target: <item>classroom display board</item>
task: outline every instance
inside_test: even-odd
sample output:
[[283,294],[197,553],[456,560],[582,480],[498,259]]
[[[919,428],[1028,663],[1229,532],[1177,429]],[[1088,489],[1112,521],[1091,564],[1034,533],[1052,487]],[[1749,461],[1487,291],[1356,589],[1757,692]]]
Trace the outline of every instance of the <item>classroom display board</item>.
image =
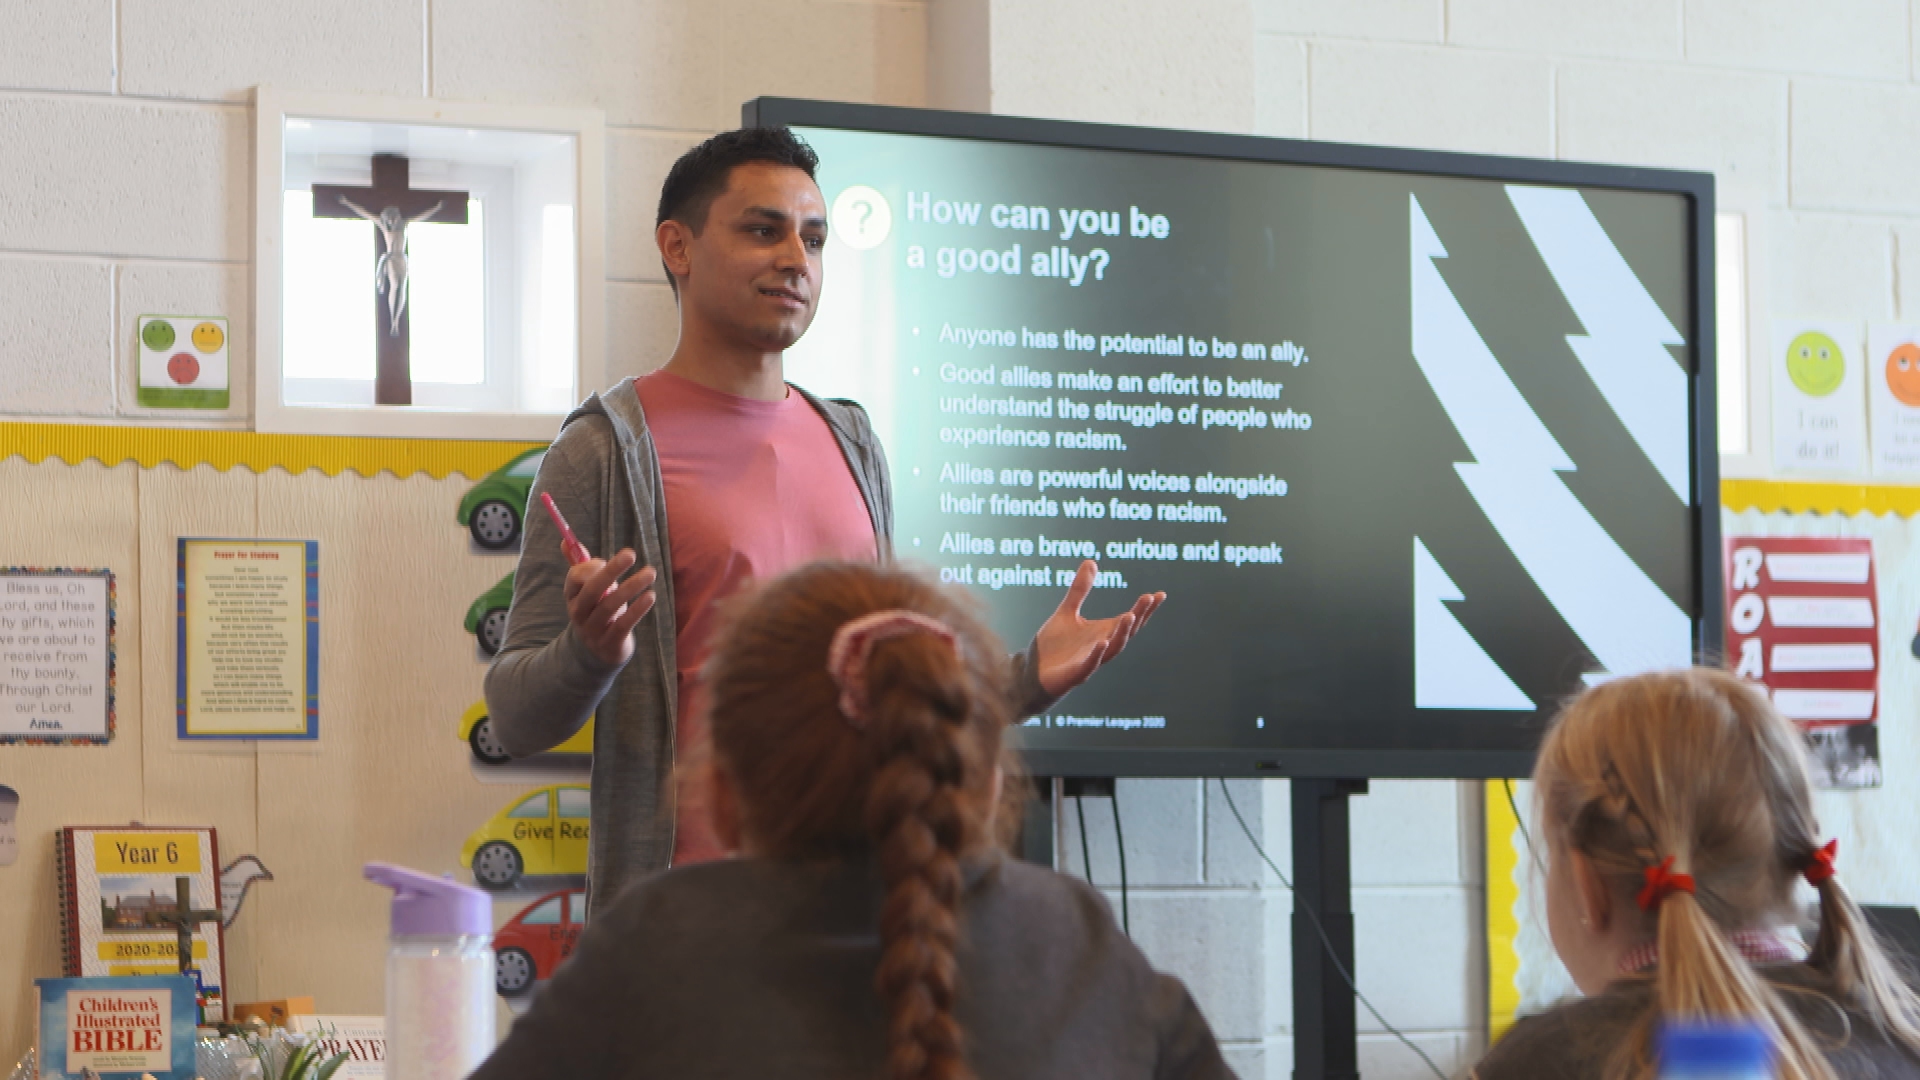
[[1697,175],[764,99],[747,105],[748,122],[789,123],[816,148],[831,227],[820,315],[788,359],[789,378],[813,390],[862,402],[887,447],[896,495],[895,551],[977,591],[1008,640],[1022,645],[1052,610],[1084,557],[1101,564],[1089,614],[1112,614],[1145,590],[1171,598],[1123,659],[1022,732],[1037,771],[1146,774],[1522,775],[1545,719],[1587,680],[1687,662],[1718,633],[1720,551],[1708,493],[1716,489],[1711,437],[1711,178]]

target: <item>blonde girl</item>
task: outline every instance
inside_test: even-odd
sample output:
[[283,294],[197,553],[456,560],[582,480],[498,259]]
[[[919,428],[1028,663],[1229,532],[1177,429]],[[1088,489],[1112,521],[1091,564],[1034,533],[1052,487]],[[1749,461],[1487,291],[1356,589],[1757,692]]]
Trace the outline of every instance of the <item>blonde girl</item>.
[[[1548,921],[1554,947],[1586,998],[1517,1023],[1474,1070],[1480,1080],[1545,1077],[1641,1080],[1658,1072],[1651,1050],[1654,1027],[1665,1018],[1734,1018],[1758,1023],[1774,1043],[1776,1075],[1784,1080],[1920,1077],[1920,1001],[1894,968],[1834,871],[1837,845],[1822,838],[1814,818],[1801,734],[1773,708],[1760,688],[1722,671],[1698,668],[1616,679],[1585,692],[1566,709],[1544,740],[1535,770],[1538,843],[1545,848]],[[1812,882],[1819,897],[1819,927],[1811,952],[1804,956],[1775,930],[1792,921],[1796,881]]]

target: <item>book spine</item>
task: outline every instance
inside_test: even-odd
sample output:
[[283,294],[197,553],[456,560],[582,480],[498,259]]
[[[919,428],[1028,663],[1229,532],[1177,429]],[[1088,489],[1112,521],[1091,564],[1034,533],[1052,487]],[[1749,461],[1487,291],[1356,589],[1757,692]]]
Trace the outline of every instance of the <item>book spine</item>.
[[67,827],[60,830],[56,838],[57,882],[63,966],[63,975],[76,978],[82,974],[79,923],[79,894],[77,886],[74,852],[74,828]]

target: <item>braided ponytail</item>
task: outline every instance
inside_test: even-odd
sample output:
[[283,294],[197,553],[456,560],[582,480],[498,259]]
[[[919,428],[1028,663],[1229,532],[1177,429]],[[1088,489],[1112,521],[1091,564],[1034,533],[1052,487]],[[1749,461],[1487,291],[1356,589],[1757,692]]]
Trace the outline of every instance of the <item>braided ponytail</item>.
[[977,842],[977,823],[970,818],[963,797],[968,770],[961,739],[969,710],[954,654],[921,637],[881,644],[868,664],[876,692],[866,725],[876,763],[865,812],[885,890],[880,916],[881,957],[875,982],[890,1017],[887,1074],[890,1080],[967,1080],[971,1075],[962,1057],[960,1028],[953,1015],[958,934],[956,908],[961,888],[959,855]]
[[[741,832],[753,854],[786,859],[840,859],[870,851],[882,883],[875,988],[887,1018],[884,1055],[886,1080],[972,1080],[956,1015],[962,859],[992,845],[997,775],[1017,775],[1017,759],[1002,747],[1002,733],[1011,720],[1004,651],[967,597],[902,568],[822,562],[793,572],[732,603],[704,674],[713,737],[714,763],[739,797]],[[838,632],[877,626],[856,643]]]

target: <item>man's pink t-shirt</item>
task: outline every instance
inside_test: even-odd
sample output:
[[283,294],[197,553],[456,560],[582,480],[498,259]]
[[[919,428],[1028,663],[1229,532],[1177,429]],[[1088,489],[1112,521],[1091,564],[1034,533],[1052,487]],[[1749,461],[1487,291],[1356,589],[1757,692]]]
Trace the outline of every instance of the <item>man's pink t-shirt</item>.
[[[872,518],[844,455],[823,417],[797,392],[772,402],[735,397],[661,370],[633,382],[655,444],[666,499],[673,593],[676,607],[678,709],[675,754],[682,765],[704,759],[709,739],[698,704],[700,668],[707,658],[720,602],[751,581],[765,581],[791,568],[822,558],[870,560],[877,554]],[[727,854],[717,841],[705,787],[688,779],[699,770],[688,770],[678,786],[674,865],[710,860]]]

